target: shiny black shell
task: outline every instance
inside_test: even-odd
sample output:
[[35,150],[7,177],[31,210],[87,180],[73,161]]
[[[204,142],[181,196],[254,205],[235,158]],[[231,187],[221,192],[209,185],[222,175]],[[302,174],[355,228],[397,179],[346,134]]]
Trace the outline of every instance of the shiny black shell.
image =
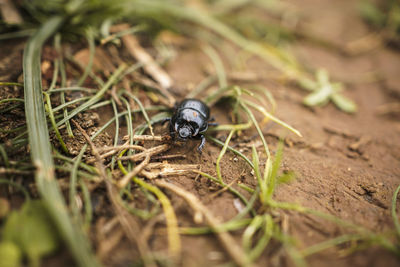
[[[176,133],[178,133],[178,137],[184,138],[190,138],[195,137],[200,134],[206,131],[208,127],[208,123],[210,115],[210,111],[207,105],[201,101],[196,99],[185,99],[176,106],[174,113],[171,119],[170,130]],[[180,129],[187,127],[190,132],[190,136],[179,136]]]

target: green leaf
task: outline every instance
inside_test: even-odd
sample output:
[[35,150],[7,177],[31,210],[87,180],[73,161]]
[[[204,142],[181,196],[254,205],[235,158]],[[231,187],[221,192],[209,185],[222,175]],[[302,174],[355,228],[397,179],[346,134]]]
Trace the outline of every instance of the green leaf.
[[11,242],[4,241],[6,242],[0,242],[0,266],[5,267],[17,267],[21,266],[22,254],[20,250],[17,245]]
[[343,111],[350,113],[355,113],[357,110],[357,106],[353,101],[339,93],[335,93],[331,95],[331,99],[332,101],[337,107]]
[[298,84],[300,87],[309,91],[315,91],[317,87],[318,89],[318,84],[314,81],[310,79],[304,78],[303,78],[298,81]]
[[41,201],[35,200],[37,201],[32,201],[26,202],[20,211],[11,213],[5,224],[3,231],[3,237],[5,241],[13,242],[20,248],[23,253],[27,255],[31,266],[39,266],[40,258],[53,252],[59,247],[59,235],[44,205]]
[[318,69],[316,72],[316,78],[319,84],[324,85],[322,86],[327,85],[329,84],[329,76],[328,72],[324,69]]
[[331,83],[329,80],[329,75],[327,71],[323,69],[318,69],[315,74],[317,82],[316,84],[309,83],[305,85],[309,86],[306,88],[314,91],[304,98],[303,103],[308,106],[322,106],[326,105],[330,100],[341,110],[349,113],[353,113],[357,111],[357,105],[351,100],[341,95],[340,93],[343,89],[342,83]]
[[333,91],[331,86],[329,85],[325,85],[316,91],[310,94],[304,98],[303,103],[308,106],[320,106],[324,105],[328,102],[331,95]]

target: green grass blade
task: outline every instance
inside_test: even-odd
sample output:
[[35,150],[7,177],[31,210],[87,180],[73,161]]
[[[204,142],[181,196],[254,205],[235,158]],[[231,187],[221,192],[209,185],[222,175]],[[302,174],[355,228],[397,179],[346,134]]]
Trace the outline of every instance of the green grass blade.
[[227,147],[228,146],[231,139],[235,131],[236,130],[231,130],[224,144],[223,148],[222,148],[220,153],[216,161],[216,170],[218,179],[221,184],[224,183],[223,180],[221,172],[220,163],[221,160],[225,153],[226,153]]
[[30,38],[24,51],[23,61],[24,85],[25,111],[29,137],[29,141],[32,161],[36,167],[35,175],[37,187],[53,221],[56,224],[61,235],[67,244],[72,254],[80,266],[99,266],[91,251],[88,241],[79,227],[73,224],[70,218],[62,195],[55,179],[53,159],[51,153],[51,147],[43,100],[41,80],[40,59],[41,49],[44,43],[63,23],[63,18],[57,16],[49,19],[42,26],[35,35]]
[[394,223],[397,233],[397,234],[400,239],[400,225],[398,217],[396,211],[396,207],[397,197],[399,193],[400,189],[400,184],[395,191],[393,195],[392,202],[392,207],[391,211]]
[[244,232],[242,236],[242,246],[247,253],[249,253],[252,247],[253,240],[252,240],[258,229],[262,227],[263,220],[262,216],[259,215],[253,218],[253,219]]
[[0,82],[0,86],[17,86],[22,87],[23,85],[21,83],[11,82]]
[[69,154],[68,148],[67,148],[65,143],[64,142],[56,124],[56,123],[53,110],[51,104],[51,102],[50,95],[45,92],[44,93],[47,104],[47,109],[51,123],[55,132],[57,139],[58,139],[61,146],[61,147],[66,154]]
[[[61,34],[59,33],[58,32],[55,36],[54,41],[54,46],[56,50],[59,55],[58,60],[61,79],[61,87],[65,87],[67,82],[67,77],[66,66],[65,66],[62,54],[61,38]],[[67,131],[69,137],[74,137],[71,126],[69,120],[66,120],[65,124]],[[60,96],[61,104],[65,104],[65,92],[61,91]],[[66,108],[65,109],[64,107],[63,112],[64,117],[68,117],[68,112]]]
[[299,136],[302,137],[301,133],[297,130],[291,126],[277,118],[271,114],[267,111],[266,111],[264,107],[257,105],[254,103],[250,101],[244,100],[245,103],[250,106],[254,108],[263,114],[264,116],[278,124],[286,128],[294,133]]
[[313,245],[301,251],[301,253],[303,257],[307,257],[316,253],[318,253],[322,251],[339,245],[347,242],[361,239],[361,236],[354,234],[347,234],[331,239],[329,239],[320,243]]
[[95,54],[95,50],[94,29],[90,27],[89,27],[86,32],[86,36],[89,46],[89,58],[88,63],[85,69],[83,74],[79,80],[78,82],[78,86],[81,86],[86,80],[92,68]]
[[207,46],[203,47],[203,50],[212,61],[215,68],[215,70],[217,74],[219,85],[220,89],[221,88],[227,87],[228,84],[224,67],[223,63],[216,50],[211,46]]
[[338,93],[334,93],[331,97],[332,102],[340,109],[348,113],[355,113],[357,110],[357,105],[350,99]]
[[[252,168],[254,168],[254,166],[252,162],[242,153],[239,151],[228,145],[226,149],[232,152],[240,157],[245,160],[248,165]],[[211,136],[207,135],[207,139],[212,141],[220,146],[224,146],[224,143],[217,139]]]
[[264,232],[254,247],[249,253],[249,258],[253,261],[257,260],[261,255],[271,239],[271,238],[273,234],[274,223],[272,218],[271,215],[267,214],[265,215],[264,216],[264,223],[263,230]]

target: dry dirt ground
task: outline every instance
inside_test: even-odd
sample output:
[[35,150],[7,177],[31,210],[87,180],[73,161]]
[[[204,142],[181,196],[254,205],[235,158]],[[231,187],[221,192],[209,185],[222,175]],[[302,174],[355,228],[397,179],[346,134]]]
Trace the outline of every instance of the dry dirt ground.
[[[382,231],[393,227],[389,209],[393,192],[400,182],[400,117],[398,113],[381,115],[380,111],[387,103],[399,102],[400,90],[400,53],[386,46],[360,55],[348,57],[327,49],[300,42],[293,49],[301,62],[313,67],[324,67],[337,80],[348,81],[346,95],[355,100],[359,108],[357,114],[349,115],[339,111],[331,104],[326,107],[311,109],[304,107],[301,103],[305,93],[297,89],[270,83],[263,84],[273,93],[278,102],[277,116],[297,129],[303,134],[303,139],[289,134],[286,139],[283,164],[285,170],[294,170],[297,174],[297,179],[292,183],[280,186],[275,195],[278,200],[300,203],[305,206],[328,213],[364,226],[375,231]],[[294,1],[305,15],[314,33],[340,46],[344,45],[367,34],[368,29],[357,15],[357,1],[308,1]],[[381,249],[370,249],[341,258],[333,250],[308,258],[310,266],[400,266],[399,260]],[[310,245],[337,235],[338,231],[337,227],[311,217],[289,213],[289,231],[305,245]],[[193,64],[193,58],[202,63],[200,53],[191,51],[179,54],[177,59],[167,69],[180,87],[187,88],[188,84],[200,81],[202,76],[200,64]],[[226,193],[205,204],[226,220],[236,215],[232,203],[233,197]],[[229,182],[242,172],[240,165],[225,160],[222,172]],[[179,179],[178,183],[189,189],[204,200],[207,196],[197,181],[183,181]],[[249,70],[268,77],[270,71],[260,60],[254,59],[249,65]],[[264,131],[270,144],[277,144],[277,136],[285,134],[278,125]],[[378,73],[383,79],[371,83],[366,77],[368,73]],[[205,254],[194,253],[197,262],[206,261]],[[193,243],[203,246],[203,241],[190,238]],[[208,153],[214,151],[209,143],[206,149]]]
[[[386,104],[400,101],[400,52],[390,47],[382,47],[354,56],[346,56],[336,51],[301,41],[292,47],[300,62],[315,68],[324,67],[334,79],[347,82],[345,94],[358,104],[358,112],[352,115],[341,112],[331,104],[325,107],[309,109],[300,103],[307,93],[291,85],[282,85],[269,80],[260,82],[274,95],[278,105],[276,116],[302,132],[302,138],[289,134],[277,125],[265,127],[264,132],[273,152],[276,148],[280,136],[286,136],[282,169],[295,171],[297,179],[278,188],[274,196],[277,200],[299,203],[304,206],[336,216],[363,226],[376,232],[380,232],[394,228],[389,208],[394,190],[400,182],[400,113],[381,113]],[[305,0],[293,1],[307,18],[310,27],[315,34],[340,46],[367,35],[369,29],[358,16],[357,1],[330,1]],[[174,80],[175,95],[179,98],[204,78],[204,66],[210,64],[208,58],[197,48],[184,47],[179,49],[176,57],[165,68]],[[234,204],[234,196],[228,192],[212,195],[219,189],[206,179],[182,176],[168,179],[169,181],[182,187],[195,195],[209,208],[211,212],[224,222],[238,214]],[[398,258],[381,248],[371,248],[351,255],[340,256],[337,250],[331,249],[306,259],[311,266],[400,266]],[[297,239],[302,248],[339,235],[343,230],[331,223],[308,215],[281,211],[279,216],[287,216],[288,232]],[[226,256],[216,239],[211,236],[182,236],[183,250],[183,266],[209,266],[224,262]],[[208,141],[202,154],[192,153],[196,144],[174,148],[170,153],[186,153],[187,159],[177,159],[171,162],[201,164],[202,170],[215,175],[215,162],[220,149]],[[236,161],[233,154],[227,153],[222,162],[222,174],[228,184],[238,177],[241,182],[251,185],[256,183],[244,161],[240,159]],[[124,266],[136,256],[128,241],[120,243],[104,261],[108,266]],[[260,266],[292,266],[291,262],[280,253],[279,246],[271,244],[258,262]],[[190,209],[181,199],[169,193],[181,226],[193,225]],[[270,77],[271,69],[261,60],[254,58],[248,62],[248,71]],[[13,58],[3,55],[9,62],[1,61],[2,72],[10,64],[21,64],[21,46],[12,44],[4,46],[11,51],[19,49],[19,53]],[[161,222],[159,229],[151,240],[150,246],[156,250],[165,248],[166,240],[162,230],[164,226]],[[229,117],[218,104],[211,112],[218,122],[229,122]],[[233,145],[249,142],[256,132],[249,131],[233,140]],[[380,79],[371,82],[369,73],[379,74]],[[252,151],[244,146],[245,154],[250,155]],[[48,259],[49,267],[54,261],[59,263],[57,259]],[[163,132],[164,128],[158,127],[156,131]],[[11,68],[18,75],[18,69]]]

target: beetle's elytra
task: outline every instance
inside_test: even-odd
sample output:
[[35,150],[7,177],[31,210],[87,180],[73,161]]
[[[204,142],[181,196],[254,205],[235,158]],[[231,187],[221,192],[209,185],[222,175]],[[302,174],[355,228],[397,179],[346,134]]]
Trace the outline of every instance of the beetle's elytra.
[[205,138],[203,134],[208,128],[209,123],[210,119],[210,111],[207,105],[201,101],[196,99],[185,99],[176,106],[172,117],[167,119],[170,121],[169,127],[171,137],[182,141],[186,141],[189,139],[200,139],[201,141],[198,150],[200,153],[205,143]]

